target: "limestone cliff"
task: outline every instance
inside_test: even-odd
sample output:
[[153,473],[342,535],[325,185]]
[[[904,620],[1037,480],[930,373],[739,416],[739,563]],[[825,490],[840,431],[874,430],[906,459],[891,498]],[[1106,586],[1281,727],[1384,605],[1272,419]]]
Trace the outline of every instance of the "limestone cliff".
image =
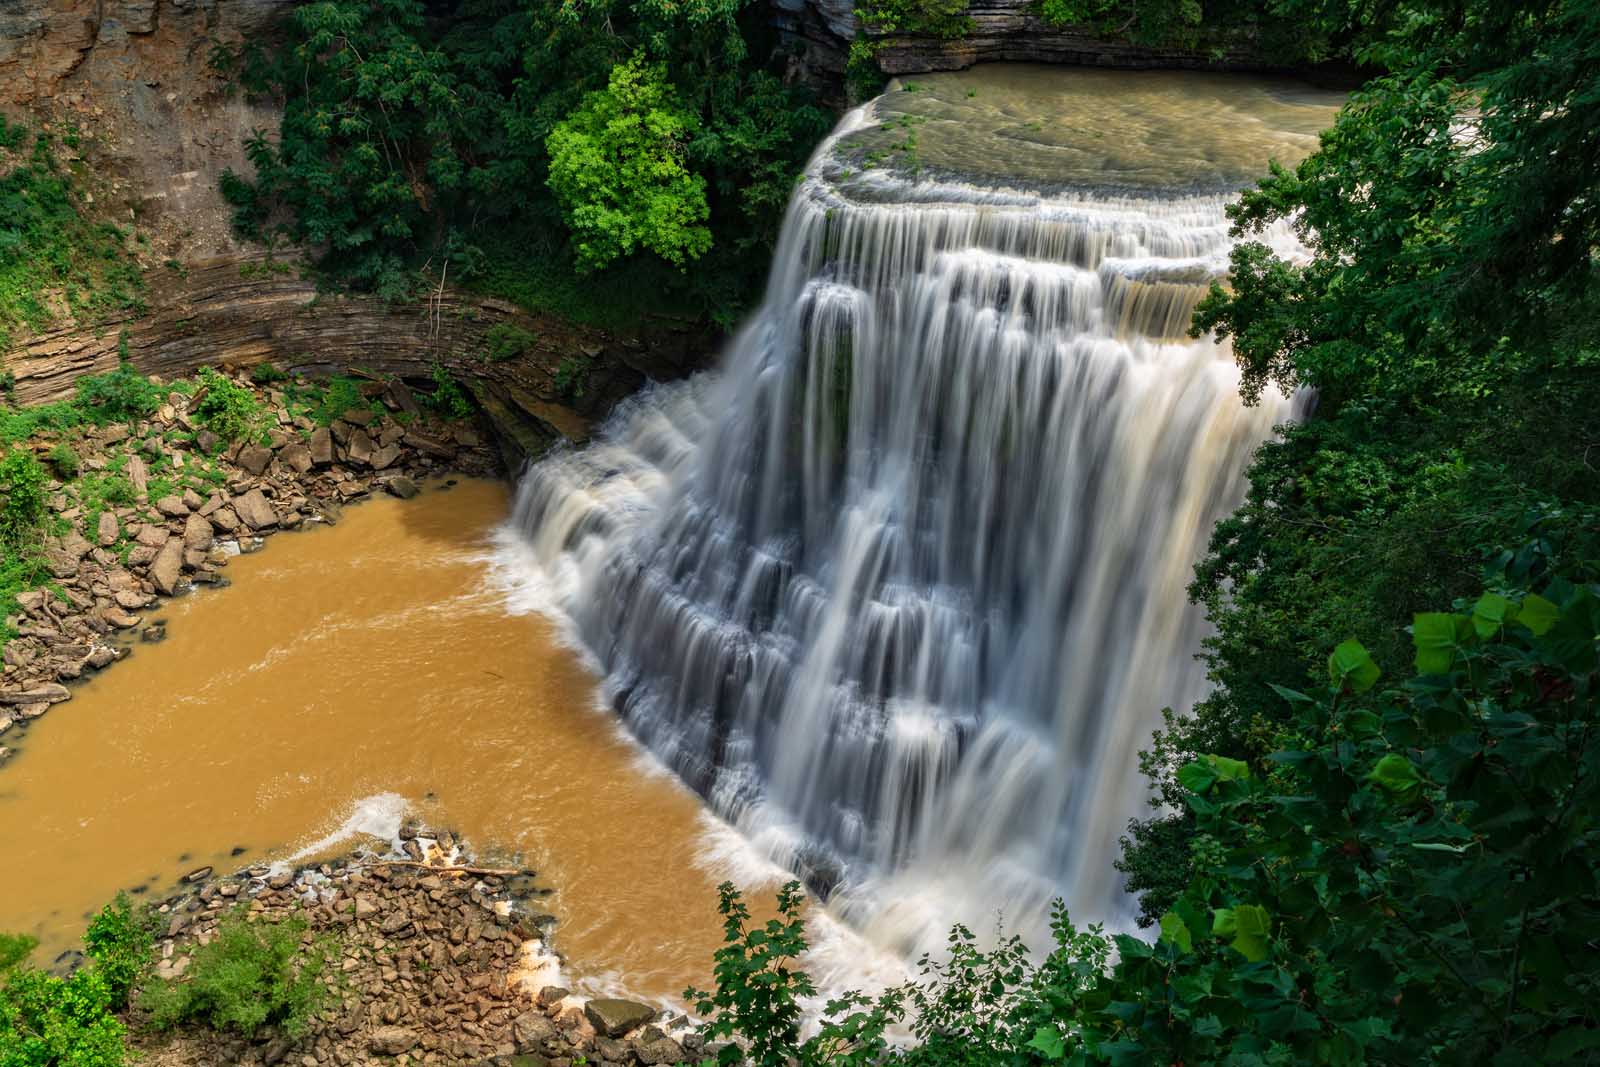
[[291,0],[0,0],[0,111],[14,118],[72,124],[82,131],[82,155],[92,178],[96,203],[113,220],[135,224],[154,240],[153,254],[190,262],[237,251],[216,182],[224,167],[244,168],[243,140],[252,130],[275,126],[274,112],[246,101],[208,68],[211,49],[262,32]]

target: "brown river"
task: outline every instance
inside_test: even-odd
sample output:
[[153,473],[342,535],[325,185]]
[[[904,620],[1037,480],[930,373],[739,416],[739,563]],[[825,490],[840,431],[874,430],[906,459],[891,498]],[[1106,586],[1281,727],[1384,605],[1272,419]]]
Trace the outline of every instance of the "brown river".
[[691,981],[704,986],[720,935],[714,889],[725,873],[695,860],[720,838],[695,797],[641,755],[597,702],[596,679],[542,615],[512,612],[495,564],[494,531],[507,512],[507,490],[498,483],[470,481],[403,503],[386,497],[348,509],[339,524],[271,538],[263,550],[229,562],[230,588],[197,592],[164,605],[169,639],[142,645],[29,729],[0,775],[0,849],[8,875],[0,902],[0,929],[34,933],[46,958],[75,945],[89,914],[122,888],[161,895],[187,870],[210,864],[222,871],[356,842],[363,831],[391,836],[403,812],[462,834],[481,856],[520,857],[555,891],[545,905],[560,917],[555,946],[570,958],[563,977],[587,992],[622,990],[649,998],[672,999]]

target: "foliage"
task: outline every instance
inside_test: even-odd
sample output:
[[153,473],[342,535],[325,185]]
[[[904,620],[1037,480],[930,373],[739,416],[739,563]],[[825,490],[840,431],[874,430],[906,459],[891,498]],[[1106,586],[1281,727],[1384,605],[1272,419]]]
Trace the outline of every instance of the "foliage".
[[0,119],[0,351],[9,346],[18,330],[39,330],[48,326],[63,310],[90,321],[117,310],[138,308],[144,283],[134,259],[125,250],[125,236],[116,226],[90,219],[83,211],[84,202],[50,137],[42,132],[30,138],[25,127]]
[[961,38],[972,31],[974,20],[967,14],[968,0],[860,0],[855,9],[860,24],[873,34],[888,35],[897,33],[922,34],[948,39]]
[[[1275,687],[1288,709],[1264,771],[1227,756],[1203,755],[1178,769],[1175,790],[1196,821],[1193,872],[1160,921],[1157,942],[1076,929],[1058,911],[1054,951],[1036,966],[1013,938],[983,951],[958,927],[945,964],[924,963],[922,979],[871,1002],[845,997],[816,1039],[799,1042],[788,1006],[810,983],[787,966],[806,946],[790,887],[767,931],[750,931],[736,893],[723,889],[728,944],[717,956],[718,993],[698,995],[714,1035],[741,1034],[760,1063],[824,1063],[889,1062],[909,1064],[1413,1064],[1590,1062],[1600,1037],[1600,969],[1588,947],[1600,933],[1600,885],[1589,857],[1600,842],[1600,701],[1600,586],[1551,576],[1544,560],[1514,560],[1491,573],[1489,588],[1450,612],[1417,614],[1410,629],[1415,673],[1400,685],[1381,687],[1383,673],[1361,642],[1346,640],[1325,659],[1322,686],[1306,692]],[[918,1041],[888,1052],[878,1045],[885,1024],[905,1017]]]
[[487,349],[484,357],[491,362],[501,362],[521,356],[533,345],[535,338],[531,332],[513,323],[497,323],[486,332]]
[[325,1006],[331,994],[321,984],[328,967],[330,945],[323,941],[302,945],[305,922],[296,918],[275,924],[249,922],[237,911],[220,921],[214,940],[195,949],[187,978],[166,980],[147,987],[141,1000],[155,1027],[168,1028],[185,1022],[200,1022],[220,1030],[231,1030],[250,1038],[263,1026],[278,1027],[291,1038],[304,1035],[313,1015]]
[[191,408],[199,423],[226,441],[255,440],[265,435],[268,412],[253,391],[208,367],[202,367],[197,375],[201,390]]
[[1280,63],[1318,63],[1340,54],[1341,37],[1304,13],[1285,11],[1285,5],[1267,0],[1039,0],[1039,13],[1051,25],[1085,27],[1095,34],[1154,47],[1174,47],[1221,56],[1232,46]]
[[47,459],[60,478],[71,480],[78,475],[81,464],[80,458],[70,445],[65,442],[59,442],[50,449]]
[[[217,59],[251,91],[283,104],[276,138],[260,132],[246,144],[255,177],[227,174],[222,185],[242,233],[270,242],[285,239],[324,249],[318,263],[330,277],[398,299],[438,282],[476,285],[542,309],[574,304],[590,318],[637,322],[640,291],[657,292],[673,314],[718,312],[753,295],[782,200],[813,142],[825,132],[828,117],[761,67],[768,57],[764,12],[744,14],[748,0],[717,0],[687,5],[651,0],[582,0],[537,6],[504,0],[466,0],[445,20],[425,20],[422,0],[324,0],[295,8],[282,47],[218,53]],[[634,104],[618,94],[636,83],[661,103],[638,116],[659,119],[627,143],[649,149],[649,162],[610,158],[604,167],[651,178],[640,188],[601,187],[595,173],[558,175],[550,151],[559,148],[572,165],[597,143],[620,144],[591,122],[602,109],[625,115]],[[571,282],[575,268],[609,263],[606,273],[633,268],[615,257],[627,249],[702,261],[692,276],[668,269],[649,274],[651,288],[601,285],[619,299],[592,300]],[[597,243],[592,229],[569,236],[564,218],[608,234]]]
[[86,376],[77,380],[75,405],[83,416],[90,421],[101,424],[142,419],[155,413],[165,398],[163,388],[140,373],[126,360],[121,360],[116,370],[100,375]]
[[124,1045],[124,1028],[114,1012],[125,1003],[129,987],[141,976],[151,960],[153,940],[147,917],[120,896],[93,919],[84,939],[89,963],[62,978],[29,966],[25,960],[36,943],[30,938],[0,934],[0,1063],[10,1067],[121,1067],[129,1060]]
[[612,68],[607,89],[591,93],[547,138],[550,186],[576,239],[577,262],[582,270],[595,270],[644,248],[681,268],[707,251],[711,245],[705,179],[685,167],[685,145],[698,131],[697,118],[685,109],[668,83],[664,65],[647,65],[638,57]]
[[473,405],[458,382],[441,364],[435,363],[432,370],[433,391],[424,398],[431,408],[440,414],[451,418],[462,419],[470,417],[474,410]]
[[271,362],[261,362],[251,368],[251,380],[258,385],[267,385],[287,379],[289,375]]
[[586,355],[577,355],[564,358],[557,366],[553,383],[557,393],[567,398],[575,401],[583,398],[587,390],[589,378],[593,369],[593,358]]
[[0,541],[9,552],[18,552],[29,548],[35,541],[45,516],[45,485],[49,476],[32,451],[12,447],[0,460],[0,494],[4,495],[0,508]]
[[84,936],[87,955],[94,960],[108,987],[114,1009],[120,1009],[127,1004],[129,993],[146,972],[153,952],[155,933],[152,911],[134,907],[124,893],[119,893],[112,903],[103,908],[91,921]]

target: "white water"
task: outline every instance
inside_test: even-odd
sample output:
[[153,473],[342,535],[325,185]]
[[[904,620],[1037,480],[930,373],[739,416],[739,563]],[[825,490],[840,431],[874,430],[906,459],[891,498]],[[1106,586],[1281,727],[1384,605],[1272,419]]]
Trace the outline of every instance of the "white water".
[[[765,855],[831,896],[830,910],[882,947],[907,956],[939,946],[953,921],[991,932],[997,916],[1036,947],[1045,944],[1050,900],[1063,896],[1078,919],[1118,920],[1129,908],[1112,865],[1120,834],[1145,801],[1136,761],[1164,707],[1188,708],[1205,690],[1195,655],[1205,627],[1184,590],[1213,524],[1240,501],[1249,454],[1291,410],[1276,393],[1246,409],[1228,347],[1185,335],[1193,305],[1227,264],[1229,191],[1005,190],[887,169],[861,171],[848,146],[879,112],[854,112],[817,156],[789,208],[764,304],[732,343],[720,373],[650,390],[619,409],[592,447],[547,458],[524,477],[514,518],[551,593],[607,676],[607,696],[634,734]],[[1294,238],[1281,229],[1267,238],[1289,251]]]

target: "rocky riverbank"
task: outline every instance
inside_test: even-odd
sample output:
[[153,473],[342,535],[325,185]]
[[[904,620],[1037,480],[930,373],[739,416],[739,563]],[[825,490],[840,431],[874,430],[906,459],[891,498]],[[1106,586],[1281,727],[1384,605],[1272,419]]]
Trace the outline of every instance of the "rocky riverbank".
[[305,922],[304,944],[333,939],[332,965],[323,980],[331,999],[299,1040],[264,1030],[252,1040],[195,1027],[164,1035],[147,1027],[136,1011],[130,1021],[143,1062],[155,1067],[226,1064],[253,1067],[375,1064],[505,1067],[627,1067],[696,1061],[711,1053],[683,1017],[670,1018],[648,1004],[576,997],[559,982],[559,958],[552,946],[556,923],[532,871],[475,866],[451,833],[405,825],[398,850],[379,855],[366,850],[296,869],[257,867],[220,879],[207,868],[190,874],[187,887],[158,905],[157,978],[182,978],[197,947],[211,940],[224,917],[242,910],[248,922],[280,923],[297,918]]
[[[469,412],[459,417],[433,414],[401,379],[344,382],[338,391],[315,385],[255,382],[236,374],[225,381],[249,394],[258,417],[251,433],[230,444],[221,440],[198,413],[206,392],[190,383],[173,383],[148,418],[40,430],[12,448],[33,452],[50,478],[42,484],[45,536],[17,554],[32,558],[39,583],[15,595],[16,610],[8,616],[0,686],[0,763],[9,755],[3,735],[25,726],[71,696],[71,685],[127,655],[133,642],[161,640],[160,604],[196,585],[223,583],[230,556],[257,548],[271,534],[338,520],[342,508],[378,492],[412,497],[428,479],[448,474],[484,475],[495,471],[499,460]],[[329,418],[328,403],[341,405]]]

